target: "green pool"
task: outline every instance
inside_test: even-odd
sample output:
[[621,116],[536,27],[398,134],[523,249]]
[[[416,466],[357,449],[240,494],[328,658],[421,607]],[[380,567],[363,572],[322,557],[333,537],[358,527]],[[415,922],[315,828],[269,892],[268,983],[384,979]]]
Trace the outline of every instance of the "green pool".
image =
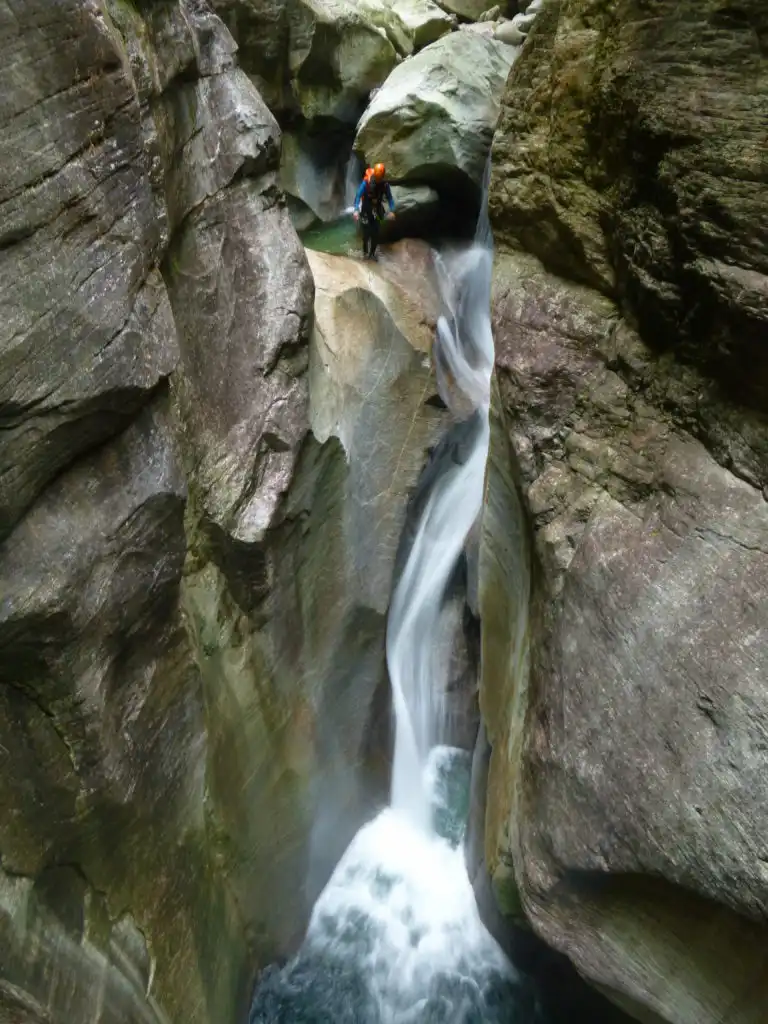
[[315,225],[300,233],[299,237],[306,247],[314,250],[337,255],[344,255],[355,254],[359,251],[360,247],[357,225],[351,216],[343,216],[334,221]]

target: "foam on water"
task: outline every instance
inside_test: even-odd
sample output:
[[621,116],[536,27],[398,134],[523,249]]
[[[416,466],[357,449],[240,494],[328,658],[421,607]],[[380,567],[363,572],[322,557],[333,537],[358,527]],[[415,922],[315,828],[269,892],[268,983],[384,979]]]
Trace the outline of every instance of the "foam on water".
[[461,848],[451,846],[448,841],[417,826],[407,815],[389,808],[357,834],[313,911],[307,938],[310,947],[348,961],[352,957],[367,977],[382,1022],[400,1022],[416,1019],[430,1001],[441,998],[434,983],[437,978],[452,994],[461,989],[476,1008],[482,1007],[485,991],[502,980],[512,981],[515,977],[510,965],[480,921]]
[[[429,756],[421,781],[429,799],[432,821],[443,823],[439,830],[424,830],[404,812],[389,807],[357,833],[316,904],[301,953],[287,969],[263,983],[252,1010],[252,1024],[280,1022],[353,1021],[360,1024],[420,1024],[427,1021],[469,1024],[535,1020],[534,996],[481,923],[466,869],[460,839],[469,779],[469,763],[465,752],[436,747]],[[516,1019],[512,1011],[526,1006],[526,1015]]]

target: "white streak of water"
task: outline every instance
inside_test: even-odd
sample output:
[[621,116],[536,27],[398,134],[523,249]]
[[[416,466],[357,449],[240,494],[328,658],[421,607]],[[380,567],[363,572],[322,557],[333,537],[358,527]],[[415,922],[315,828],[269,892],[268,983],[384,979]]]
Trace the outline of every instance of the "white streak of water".
[[440,389],[449,408],[455,401],[455,388],[473,411],[474,422],[469,451],[461,462],[455,462],[438,477],[422,514],[405,568],[394,592],[389,614],[387,654],[396,718],[396,733],[392,791],[392,808],[405,813],[421,827],[429,827],[428,799],[421,781],[430,750],[440,740],[445,711],[445,685],[448,674],[444,651],[437,642],[444,593],[472,528],[480,512],[489,436],[488,409],[493,350],[489,305],[492,260],[488,245],[481,242],[462,252],[435,258],[445,311],[438,323],[439,358],[452,380],[452,390],[444,381]]

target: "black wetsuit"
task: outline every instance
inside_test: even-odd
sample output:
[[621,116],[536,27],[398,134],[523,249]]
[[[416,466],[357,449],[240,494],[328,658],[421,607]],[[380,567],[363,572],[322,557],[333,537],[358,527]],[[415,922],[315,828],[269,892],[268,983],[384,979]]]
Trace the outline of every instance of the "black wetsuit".
[[385,217],[384,204],[386,199],[389,206],[390,211],[394,211],[394,202],[389,184],[385,181],[368,180],[364,179],[359,188],[355,200],[355,209],[359,211],[363,242],[363,255],[374,259],[378,244],[380,223]]

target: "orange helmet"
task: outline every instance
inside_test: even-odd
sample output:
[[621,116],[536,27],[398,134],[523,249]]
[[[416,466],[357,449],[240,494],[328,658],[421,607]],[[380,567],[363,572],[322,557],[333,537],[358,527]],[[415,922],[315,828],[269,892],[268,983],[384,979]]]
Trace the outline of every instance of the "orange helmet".
[[373,169],[374,177],[378,179],[385,177],[385,165],[382,163],[377,163]]

